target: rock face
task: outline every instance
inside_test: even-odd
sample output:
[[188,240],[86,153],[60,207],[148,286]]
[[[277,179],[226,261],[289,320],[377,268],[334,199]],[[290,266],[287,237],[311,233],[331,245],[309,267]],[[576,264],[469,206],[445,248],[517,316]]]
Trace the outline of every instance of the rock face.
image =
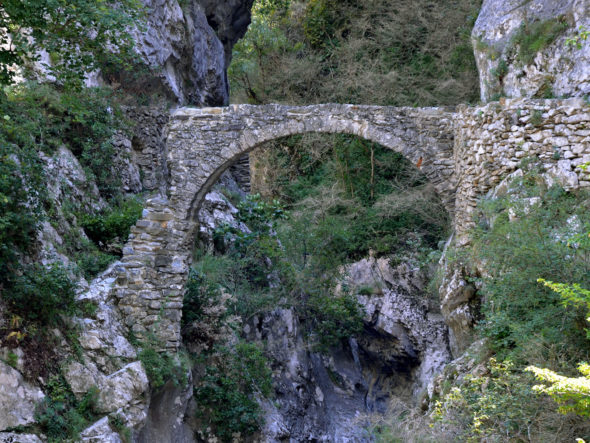
[[[34,421],[34,413],[37,403],[44,398],[43,392],[37,387],[25,381],[20,373],[0,360],[0,431],[21,426],[31,425]],[[6,438],[0,441],[10,441],[7,436],[0,434],[0,438]]]
[[128,427],[138,429],[144,425],[149,407],[149,384],[145,370],[139,361],[133,361],[137,358],[136,350],[126,339],[128,332],[122,321],[114,299],[109,294],[114,281],[113,270],[118,264],[114,263],[109,269],[91,283],[88,288],[79,294],[78,299],[96,305],[96,312],[93,317],[78,320],[80,328],[79,340],[84,362],[72,361],[64,369],[64,376],[76,396],[81,397],[95,385],[99,390],[99,411],[106,414],[115,413],[120,415]]
[[182,3],[182,7],[177,0],[142,0],[148,12],[148,23],[146,31],[138,31],[135,38],[138,51],[155,73],[159,69],[161,74],[149,76],[136,88],[153,93],[159,90],[166,99],[183,104],[206,105],[224,105],[228,103],[229,95],[226,72],[231,56],[231,47],[245,33],[250,20],[250,8],[253,0],[230,0],[222,1],[190,0]]
[[[481,100],[486,102],[496,95],[503,95],[510,97],[582,96],[590,92],[590,40],[583,41],[580,28],[590,29],[590,0],[534,0],[530,1],[514,0],[484,0],[479,16],[472,32],[472,38],[480,76]],[[564,22],[562,32],[558,32],[555,39],[535,54],[525,57],[519,56],[523,49],[514,41],[524,23],[536,38],[543,38],[532,30],[535,25],[549,20]],[[565,40],[574,38],[580,43],[580,47],[576,44],[568,45]]]
[[[387,366],[397,369],[397,372],[407,372],[411,381],[411,393],[414,398],[425,388],[431,379],[451,358],[448,342],[447,327],[443,318],[438,309],[437,300],[428,298],[426,286],[427,276],[411,264],[404,263],[392,268],[387,258],[374,259],[369,258],[348,266],[349,284],[358,287],[371,288],[375,294],[357,296],[361,305],[365,311],[365,322],[371,335],[359,338],[359,347],[373,359],[379,359],[389,362]],[[390,344],[392,338],[397,342],[395,348]],[[389,349],[381,349],[384,344]]]
[[473,327],[475,320],[473,305],[478,303],[475,298],[476,292],[476,288],[467,281],[467,273],[464,267],[460,265],[449,263],[448,251],[450,246],[454,241],[452,236],[447,243],[444,254],[439,263],[440,271],[443,277],[439,286],[439,290],[441,309],[449,329],[449,342],[451,351],[453,356],[458,356],[468,347],[471,342],[473,333]]
[[304,328],[292,309],[279,309],[254,319],[244,327],[249,339],[264,342],[274,373],[273,381],[277,395],[274,403],[263,403],[266,414],[266,425],[262,432],[262,441],[329,441],[337,442],[372,441],[362,428],[370,413],[385,413],[394,397],[414,402],[433,377],[450,359],[447,338],[447,330],[441,315],[429,310],[429,304],[424,295],[425,276],[406,263],[392,269],[386,258],[377,260],[369,258],[347,266],[346,284],[350,287],[373,288],[372,295],[359,295],[358,299],[365,312],[365,329],[360,336],[324,354],[313,353],[304,339]]

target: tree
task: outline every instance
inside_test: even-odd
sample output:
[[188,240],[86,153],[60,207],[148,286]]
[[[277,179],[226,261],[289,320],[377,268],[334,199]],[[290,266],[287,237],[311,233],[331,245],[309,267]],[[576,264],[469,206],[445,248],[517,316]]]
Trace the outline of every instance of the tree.
[[40,52],[45,51],[49,56],[51,63],[45,63],[44,67],[63,85],[81,85],[86,73],[94,70],[107,61],[119,64],[122,68],[129,67],[134,58],[132,30],[139,25],[142,9],[139,0],[0,0],[0,86],[14,83],[16,70],[29,67],[35,62],[40,61]]
[[[539,380],[549,384],[535,386],[534,390],[548,395],[559,404],[559,411],[565,414],[571,412],[583,416],[590,416],[590,365],[586,363],[580,363],[577,368],[583,377],[568,377],[560,375],[553,371],[532,366],[527,367],[526,370],[533,373]],[[590,290],[585,289],[578,284],[572,284],[556,283],[539,278],[538,282],[542,283],[560,295],[563,300],[564,305],[572,305],[586,308],[588,312],[587,316],[590,323]],[[590,232],[577,235],[569,242],[579,249],[590,250]],[[587,336],[590,340],[590,330],[586,329]]]

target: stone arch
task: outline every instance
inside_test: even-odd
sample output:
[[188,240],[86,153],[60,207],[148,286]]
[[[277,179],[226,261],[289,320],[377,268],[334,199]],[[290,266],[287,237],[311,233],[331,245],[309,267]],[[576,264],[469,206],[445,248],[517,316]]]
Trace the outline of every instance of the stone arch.
[[116,288],[119,304],[129,326],[138,334],[153,329],[167,348],[177,348],[180,342],[180,324],[184,286],[191,262],[192,246],[197,226],[197,213],[204,196],[225,170],[240,157],[266,142],[287,136],[312,132],[352,134],[398,152],[420,168],[434,186],[449,212],[453,214],[455,184],[454,180],[453,137],[452,115],[448,110],[440,108],[401,108],[329,104],[298,107],[278,105],[253,106],[249,105],[234,105],[227,108],[182,108],[173,112],[167,130],[167,165],[169,173],[167,195],[150,199],[125,248]]

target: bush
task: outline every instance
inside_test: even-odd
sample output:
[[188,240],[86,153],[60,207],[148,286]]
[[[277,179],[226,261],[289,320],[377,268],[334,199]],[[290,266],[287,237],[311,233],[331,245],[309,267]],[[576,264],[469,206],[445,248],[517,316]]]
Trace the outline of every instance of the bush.
[[[590,286],[590,262],[586,253],[582,248],[574,248],[568,241],[578,230],[590,225],[587,193],[581,191],[576,194],[566,193],[558,187],[543,190],[537,170],[532,165],[526,174],[512,185],[512,191],[506,196],[492,202],[484,202],[482,209],[486,221],[482,222],[474,234],[473,254],[475,259],[485,263],[490,274],[481,279],[481,293],[485,296],[482,311],[484,317],[479,327],[481,332],[491,339],[491,345],[499,354],[499,358],[511,357],[516,361],[528,363],[540,363],[549,356],[536,356],[542,361],[531,361],[531,343],[548,343],[562,349],[564,361],[574,358],[579,361],[587,356],[590,348],[585,339],[585,313],[572,307],[564,308],[558,294],[537,283],[537,279],[554,280],[556,275],[565,283],[577,283],[586,287]],[[535,202],[527,199],[534,196],[541,196],[540,201]]]
[[234,349],[224,348],[217,348],[214,353],[205,358],[205,374],[195,388],[195,395],[198,405],[198,414],[201,419],[211,426],[214,434],[226,442],[232,441],[236,433],[243,439],[259,430],[263,423],[263,413],[256,399],[256,394],[267,397],[272,393],[271,373],[266,360],[262,352],[255,344],[239,342]]
[[9,311],[29,321],[49,326],[55,326],[61,323],[61,317],[72,315],[76,312],[75,290],[76,286],[70,278],[66,270],[59,263],[47,268],[39,264],[25,266],[22,275],[14,276],[10,282],[10,290],[3,291],[3,298],[7,304]]
[[150,382],[151,387],[154,389],[160,388],[170,381],[177,386],[185,386],[187,382],[187,371],[186,362],[180,354],[174,355],[161,350],[161,347],[153,334],[149,334],[145,341],[136,343],[142,348],[138,354],[138,359],[141,361]]
[[[477,0],[463,0],[451,2],[372,0],[362,1],[306,0],[302,2],[290,2],[288,9],[280,14],[266,8],[254,8],[252,23],[246,35],[234,48],[234,53],[228,74],[231,83],[232,101],[238,103],[251,102],[260,103],[287,102],[293,104],[326,103],[356,103],[401,106],[436,106],[477,101],[479,97],[478,76],[471,44],[470,36],[481,2]],[[438,26],[443,20],[447,26]]]
[[525,65],[531,64],[536,54],[546,48],[568,29],[568,25],[564,18],[557,18],[544,21],[524,22],[521,25],[517,33],[512,37],[511,44],[516,52],[516,60]]
[[97,417],[97,406],[99,391],[95,386],[91,388],[79,402],[76,398],[65,380],[61,375],[54,375],[48,380],[46,396],[37,407],[35,413],[35,420],[51,442],[76,441],[79,437],[79,433],[94,421]]
[[80,214],[78,218],[80,226],[84,229],[88,237],[99,246],[104,245],[115,239],[119,239],[120,242],[125,242],[129,235],[130,229],[137,221],[141,217],[143,205],[138,199],[133,198],[129,198],[124,200],[120,200],[118,204],[99,214]]
[[534,381],[533,376],[519,369],[509,361],[499,362],[492,358],[481,369],[478,375],[468,374],[440,400],[436,402],[433,415],[436,424],[434,429],[441,428],[454,435],[453,441],[573,441],[580,433],[588,432],[588,425],[579,420],[557,414],[552,403],[546,399],[541,398],[533,391]]
[[354,336],[358,336],[363,330],[363,317],[362,310],[355,295],[351,294],[347,294],[338,296],[331,296],[324,293],[310,295],[308,302],[303,306],[307,309],[306,316],[310,321],[312,325],[312,339],[315,350],[326,352],[332,347],[339,345],[342,341]]
[[112,90],[88,87],[78,91],[58,91],[53,85],[29,82],[7,89],[8,93],[0,97],[0,113],[3,117],[1,123],[1,134],[7,143],[29,153],[41,151],[51,153],[64,144],[74,153],[90,177],[95,179],[101,193],[106,197],[116,196],[120,192],[117,175],[112,173],[112,161],[114,154],[111,138],[116,131],[128,129],[127,123],[121,111],[112,98]]

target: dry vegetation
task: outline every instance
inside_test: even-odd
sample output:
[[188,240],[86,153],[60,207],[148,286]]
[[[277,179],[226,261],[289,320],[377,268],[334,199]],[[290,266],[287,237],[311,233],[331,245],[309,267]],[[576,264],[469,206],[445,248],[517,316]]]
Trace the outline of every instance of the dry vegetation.
[[[230,72],[232,83],[232,101],[237,102],[283,102],[293,104],[329,102],[407,106],[445,105],[476,101],[478,97],[478,78],[469,35],[479,9],[480,0],[457,0],[444,2],[429,0],[381,0],[353,1],[312,0],[293,2],[285,14],[275,13],[265,17],[255,17],[250,36],[258,39],[249,49],[248,37],[238,45],[235,59]],[[252,47],[255,63],[243,70],[242,59]]]

